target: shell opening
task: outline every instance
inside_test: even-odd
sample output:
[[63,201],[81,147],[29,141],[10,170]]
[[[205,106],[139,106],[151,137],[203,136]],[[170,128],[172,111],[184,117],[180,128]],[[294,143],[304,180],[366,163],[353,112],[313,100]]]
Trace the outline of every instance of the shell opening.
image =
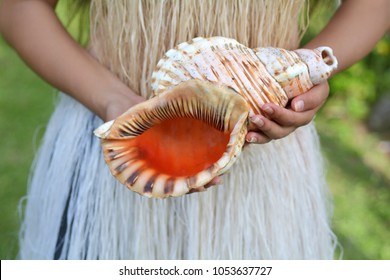
[[152,170],[157,173],[162,173],[171,176],[192,176],[203,170],[207,169],[215,163],[223,154],[229,141],[230,134],[219,130],[202,121],[191,118],[174,118],[165,120],[158,124],[148,129],[143,133],[135,138],[127,140],[127,149],[137,151],[130,160],[140,161],[144,161],[144,168]]
[[101,139],[105,158],[113,175],[132,190],[145,195],[158,197],[175,196],[189,192],[202,190],[204,185],[234,162],[236,155],[242,147],[246,130],[245,122],[249,112],[249,107],[243,98],[226,88],[219,88],[207,82],[193,80],[181,84],[159,96],[134,107],[117,119],[112,126],[108,135]]

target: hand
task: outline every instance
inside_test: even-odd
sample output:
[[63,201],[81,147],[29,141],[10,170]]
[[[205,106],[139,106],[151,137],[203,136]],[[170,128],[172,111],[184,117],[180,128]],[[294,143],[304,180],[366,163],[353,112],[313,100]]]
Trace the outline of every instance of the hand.
[[202,192],[209,188],[213,186],[222,184],[222,181],[221,176],[216,176],[218,177],[213,178],[210,182],[203,186],[202,186],[192,189],[188,192],[189,194],[198,192]]
[[208,188],[209,188],[209,187],[217,185],[221,185],[223,182],[223,181],[221,177],[221,175],[216,177],[215,177],[208,183],[203,187]]
[[134,94],[130,89],[128,94],[115,95],[115,94],[111,95],[113,96],[111,100],[107,103],[104,109],[104,113],[100,115],[104,121],[108,121],[112,120],[116,118],[122,114],[135,105],[142,102],[146,100],[145,98]]
[[290,108],[284,108],[272,103],[263,104],[262,109],[265,113],[265,116],[259,115],[250,116],[250,122],[248,128],[248,132],[246,136],[246,141],[250,143],[264,144],[274,139],[279,139],[288,135],[294,131],[299,127],[310,123],[319,109],[325,102],[329,94],[329,86],[327,82],[324,82],[312,88],[311,90],[292,99]]

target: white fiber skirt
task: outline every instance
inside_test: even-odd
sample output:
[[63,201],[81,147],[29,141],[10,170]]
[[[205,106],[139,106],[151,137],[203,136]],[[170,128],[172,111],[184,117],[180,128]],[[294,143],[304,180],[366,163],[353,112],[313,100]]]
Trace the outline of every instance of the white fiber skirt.
[[301,128],[286,138],[263,145],[250,145],[245,148],[239,160],[223,178],[224,184],[216,187],[209,188],[206,192],[190,194],[179,198],[159,199],[148,199],[128,190],[114,179],[104,161],[99,141],[93,134],[93,130],[103,122],[84,107],[69,97],[63,95],[48,125],[41,149],[35,161],[28,191],[20,237],[20,258],[25,259],[332,259],[336,242],[330,227],[330,207],[328,191],[325,183],[322,158],[315,129],[312,124]]

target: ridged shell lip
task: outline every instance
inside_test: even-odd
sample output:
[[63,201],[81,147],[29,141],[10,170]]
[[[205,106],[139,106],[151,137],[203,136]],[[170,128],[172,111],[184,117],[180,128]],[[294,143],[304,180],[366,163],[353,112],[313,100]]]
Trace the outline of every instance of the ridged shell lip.
[[[245,140],[247,118],[250,110],[248,105],[244,99],[226,87],[219,87],[207,81],[190,80],[184,82],[160,95],[133,107],[115,120],[104,124],[95,131],[102,143],[104,157],[113,175],[131,190],[148,197],[159,197],[180,196],[186,193],[205,190],[204,185],[223,172],[233,164],[241,150]],[[147,134],[163,124],[163,130],[162,138],[155,138],[158,143],[164,143],[166,134],[168,139],[172,139],[167,129],[174,130],[183,126],[183,121],[178,122],[177,125],[170,126],[170,121],[176,118],[199,120],[213,129],[228,137],[226,144],[216,143],[219,152],[210,150],[215,160],[207,159],[205,169],[198,169],[185,162],[171,173],[165,170],[176,166],[176,162],[169,163],[170,154],[165,154],[160,157],[167,160],[163,167],[158,154],[154,155],[155,151],[160,151],[160,148],[149,149],[149,142],[154,145],[151,137],[145,138]],[[202,137],[198,128],[196,136],[185,137],[184,142],[168,142],[167,146],[162,146],[164,150],[178,149],[193,138]],[[195,154],[202,155],[203,151],[208,153],[206,148],[199,147],[199,151],[194,150]],[[202,132],[206,140],[211,134],[212,130]],[[189,173],[182,174],[179,170],[189,168]],[[191,127],[187,127],[185,131],[191,132]],[[188,157],[187,153],[183,151],[182,155]],[[146,152],[152,155],[145,158]],[[214,150],[214,143],[209,147]],[[196,166],[198,161],[200,156],[197,155]],[[180,157],[180,153],[174,157]]]

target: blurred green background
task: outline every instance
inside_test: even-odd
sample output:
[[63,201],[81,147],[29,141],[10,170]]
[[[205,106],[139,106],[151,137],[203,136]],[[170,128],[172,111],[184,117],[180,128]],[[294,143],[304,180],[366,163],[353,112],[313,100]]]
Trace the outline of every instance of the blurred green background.
[[[346,71],[332,78],[330,82],[331,94],[326,104],[315,119],[321,139],[324,154],[327,160],[327,178],[334,197],[334,207],[333,227],[341,245],[343,259],[390,259],[390,36],[386,35],[377,45],[371,54]],[[21,198],[25,195],[30,167],[56,100],[56,92],[24,65],[15,52],[0,38],[0,129],[1,133],[0,160],[0,259],[15,259],[18,248],[18,231],[20,223],[19,207]],[[309,39],[319,31],[331,14],[329,10],[319,10],[314,16],[304,41]],[[61,17],[66,13],[60,5],[59,10]],[[78,27],[74,25],[70,29],[77,34]],[[338,250],[336,258],[340,257],[341,250]]]

